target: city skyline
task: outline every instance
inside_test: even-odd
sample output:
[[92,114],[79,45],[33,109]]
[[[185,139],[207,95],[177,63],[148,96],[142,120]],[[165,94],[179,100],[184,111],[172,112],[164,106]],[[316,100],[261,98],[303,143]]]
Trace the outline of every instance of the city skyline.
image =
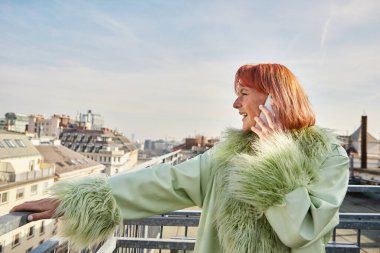
[[[142,143],[147,140],[153,141],[156,140],[175,141],[179,143],[187,138],[191,138],[199,136],[204,136],[211,139],[216,138],[223,138],[223,130],[220,135],[211,136],[207,136],[201,133],[203,131],[191,133],[185,134],[185,132],[182,136],[175,138],[177,137],[169,136],[160,136],[153,138],[149,137],[142,139],[140,139],[136,140],[135,135],[135,133],[130,133],[126,134],[122,132],[121,132],[115,127],[109,126],[106,121],[105,124],[103,128],[111,131],[116,131],[123,134],[132,141],[137,141],[141,143]],[[78,117],[66,113],[60,114],[55,114],[50,117],[42,113],[42,114],[37,113],[28,115],[15,112],[11,112],[14,113],[30,117],[31,116],[41,116],[45,119],[49,120],[50,119],[54,116],[58,116],[62,115],[67,117],[71,120],[71,124],[75,124],[78,123],[77,118]],[[353,132],[347,132],[348,130],[347,131],[346,129],[346,133],[342,133],[339,135],[349,135],[354,134],[354,132],[358,130],[357,129]],[[28,130],[29,133],[33,133],[35,132],[34,127],[33,125],[32,127],[32,131]],[[368,132],[377,139],[369,130]],[[78,114],[82,114],[84,113],[78,112]],[[47,131],[50,129],[44,129]],[[93,129],[87,129],[90,130],[95,130]],[[368,121],[368,116],[367,118],[367,123]],[[55,136],[51,136],[49,137],[53,137]],[[45,136],[48,137],[50,136]]]
[[74,116],[78,112],[92,111],[103,115],[107,127],[121,131],[129,138],[133,133],[136,139],[183,138],[196,133],[208,136],[218,136],[227,127],[241,127],[241,117],[232,106],[235,96],[233,88],[234,74],[239,66],[246,63],[275,62],[285,64],[295,73],[309,96],[317,115],[317,124],[334,129],[340,134],[350,134],[358,128],[364,110],[368,117],[368,131],[378,139],[380,135],[380,74],[378,70],[380,66],[380,3],[376,1],[322,1],[311,3],[295,0],[291,4],[279,1],[240,1],[236,2],[222,1],[165,2],[151,1],[138,2],[126,1],[83,1],[77,2],[57,1],[41,2],[1,1],[0,6],[0,42],[2,49],[0,53],[0,119],[7,112],[30,114],[44,114],[48,117],[56,113]]

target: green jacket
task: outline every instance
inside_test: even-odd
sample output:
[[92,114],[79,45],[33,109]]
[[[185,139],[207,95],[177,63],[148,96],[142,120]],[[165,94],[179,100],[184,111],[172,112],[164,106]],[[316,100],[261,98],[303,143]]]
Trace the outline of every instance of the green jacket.
[[[91,221],[103,219],[90,219],[82,224],[83,217],[88,210],[74,211],[78,205],[89,206],[89,210],[99,209],[87,200],[83,203],[84,195],[78,192],[89,180],[76,183],[70,182],[70,187],[62,184],[56,188],[56,194],[62,201],[57,214],[64,213],[63,234],[76,242],[81,246],[107,238],[112,232],[112,228],[122,219],[137,219],[194,206],[202,208],[201,216],[196,243],[195,252],[207,253],[214,252],[271,252],[314,253],[325,252],[325,245],[333,228],[338,224],[338,210],[344,198],[348,183],[348,160],[345,150],[322,134],[321,143],[312,135],[291,137],[278,143],[263,143],[251,136],[250,142],[244,142],[248,137],[236,131],[228,136],[227,141],[192,159],[175,166],[163,164],[115,176],[108,180],[110,189],[102,180],[96,186],[97,190],[94,198],[99,198],[99,192],[104,192],[103,200],[99,204],[107,203],[107,211],[99,210],[100,214],[94,214],[90,216],[108,217],[104,225]],[[281,173],[267,175],[268,169]],[[225,205],[223,201],[233,205],[231,210]],[[275,158],[266,168],[270,156]],[[72,199],[74,194],[78,195],[77,203]],[[93,193],[90,189],[86,191],[85,196]],[[244,216],[244,210],[248,211],[250,216]],[[91,231],[82,231],[87,227],[91,227]],[[261,171],[256,167],[264,164]],[[283,136],[274,136],[277,141]],[[104,226],[108,226],[109,231],[105,232]],[[260,185],[252,184],[256,180]],[[273,182],[273,177],[280,180]]]

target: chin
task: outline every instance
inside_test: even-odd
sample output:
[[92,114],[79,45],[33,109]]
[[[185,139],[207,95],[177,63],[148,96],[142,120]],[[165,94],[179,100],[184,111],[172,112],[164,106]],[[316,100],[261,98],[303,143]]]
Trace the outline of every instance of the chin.
[[252,131],[251,128],[251,126],[244,126],[243,124],[242,129],[244,132],[248,132]]

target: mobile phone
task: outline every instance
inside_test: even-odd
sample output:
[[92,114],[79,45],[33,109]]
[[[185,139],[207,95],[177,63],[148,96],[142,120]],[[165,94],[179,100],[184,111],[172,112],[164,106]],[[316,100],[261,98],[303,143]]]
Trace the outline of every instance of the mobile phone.
[[[264,105],[269,111],[273,113],[273,108],[272,110],[271,102],[272,100],[271,95],[268,95],[268,96],[264,104]],[[268,123],[267,119],[264,113],[263,114],[262,110],[259,116],[259,118],[263,120],[266,123]],[[260,127],[256,122],[256,127],[260,129]]]

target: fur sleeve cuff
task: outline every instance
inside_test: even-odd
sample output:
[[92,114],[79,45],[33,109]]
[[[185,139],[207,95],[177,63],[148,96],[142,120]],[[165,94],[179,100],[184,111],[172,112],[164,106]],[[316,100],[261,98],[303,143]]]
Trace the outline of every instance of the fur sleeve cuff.
[[106,239],[112,235],[119,224],[121,220],[120,216],[120,212],[115,200],[112,195],[110,187],[106,178],[98,176],[99,177],[89,177],[73,181],[65,181],[57,183],[52,189],[55,197],[60,200],[60,204],[56,212],[56,217],[62,216],[59,226],[59,230],[61,235],[73,243],[73,247],[80,249],[96,244]]
[[259,140],[254,148],[257,154],[253,155],[242,154],[233,159],[228,176],[228,189],[234,198],[254,206],[257,211],[262,214],[269,207],[275,205],[283,205],[286,194],[301,186],[306,186],[316,177],[315,166],[305,155],[301,150],[298,143],[288,134],[280,133],[282,134],[275,134],[266,140]]

